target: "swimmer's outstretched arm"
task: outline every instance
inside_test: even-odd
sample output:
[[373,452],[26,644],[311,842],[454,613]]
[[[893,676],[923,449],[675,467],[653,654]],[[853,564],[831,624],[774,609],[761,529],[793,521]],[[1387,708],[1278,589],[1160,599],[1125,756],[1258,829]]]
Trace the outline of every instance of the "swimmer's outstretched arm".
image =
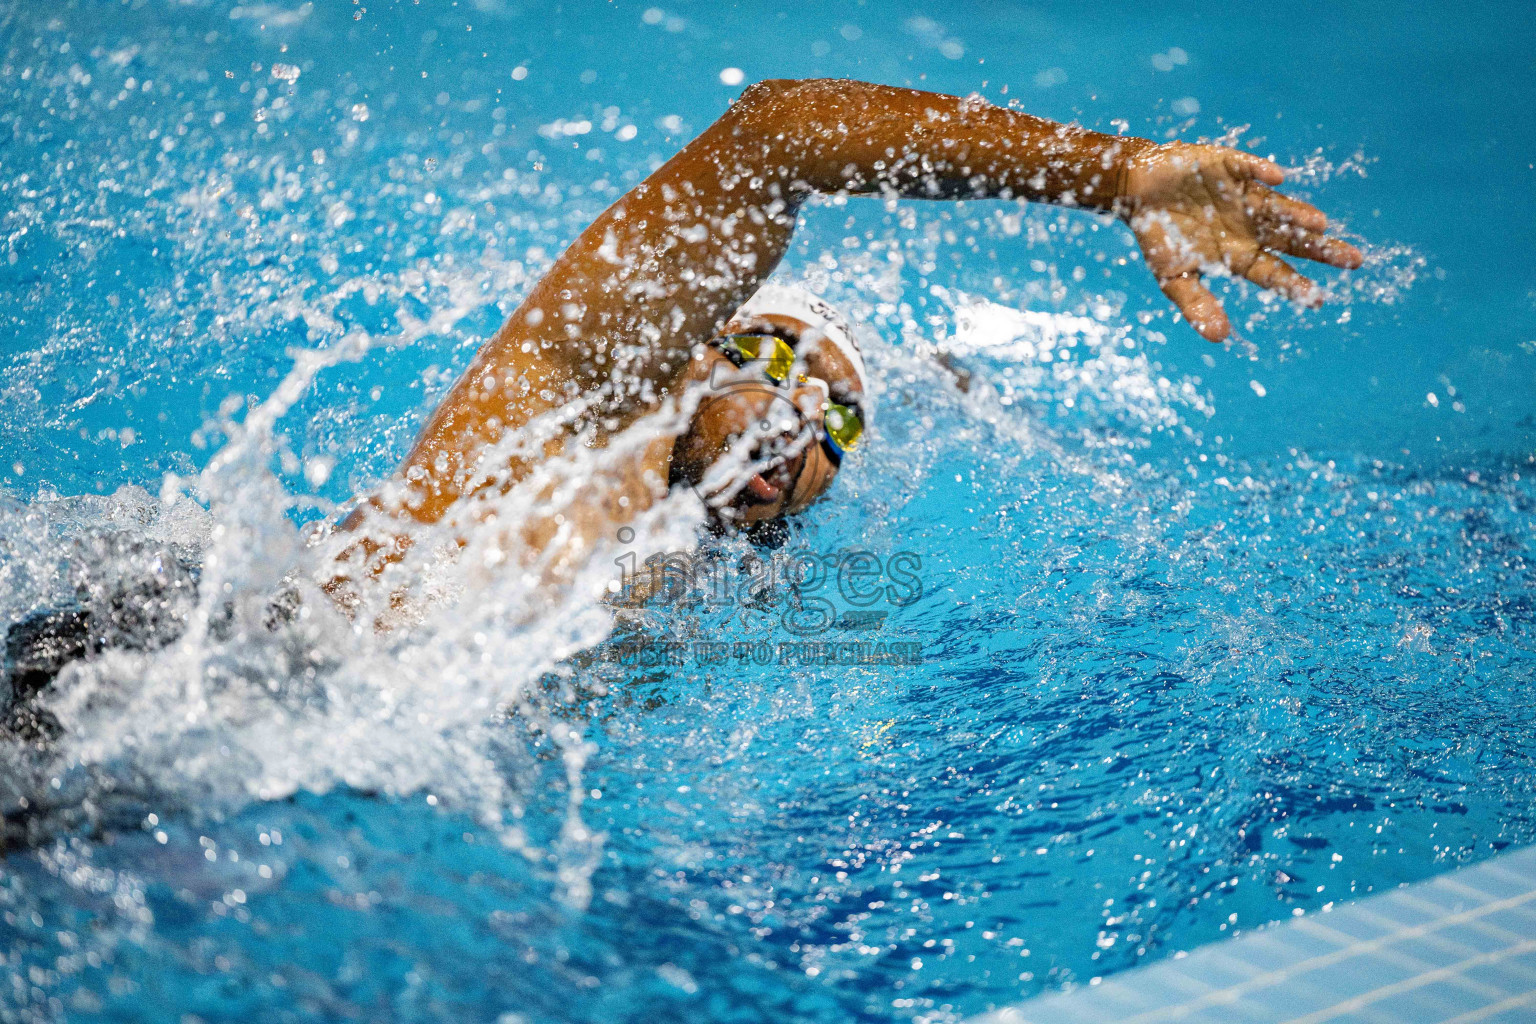
[[438,408],[406,463],[408,513],[432,521],[479,476],[474,457],[503,431],[581,396],[598,399],[602,429],[621,429],[681,383],[693,346],[715,334],[779,263],[787,249],[799,206],[814,193],[878,194],[923,199],[1014,197],[1113,212],[1130,224],[1161,287],[1201,334],[1216,341],[1230,329],[1217,299],[1199,283],[1201,270],[1217,266],[1305,302],[1320,301],[1318,290],[1279,258],[1286,253],[1345,267],[1359,265],[1359,251],[1326,235],[1322,212],[1270,189],[1282,181],[1282,169],[1267,160],[1233,149],[1105,135],[970,99],[847,80],[766,81],[748,88],[721,118],[597,219],[562,255]]

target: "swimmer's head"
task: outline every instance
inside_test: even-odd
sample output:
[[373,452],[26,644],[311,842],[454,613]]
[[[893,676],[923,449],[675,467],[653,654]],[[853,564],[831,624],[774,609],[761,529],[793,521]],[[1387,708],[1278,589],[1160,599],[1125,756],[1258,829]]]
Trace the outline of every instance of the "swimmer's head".
[[856,445],[868,420],[867,378],[861,355],[847,322],[825,302],[802,289],[769,284],[740,309],[717,338],[695,351],[688,379],[706,388],[687,431],[678,439],[673,452],[673,479],[697,487],[722,523],[746,529],[805,509],[830,488],[845,453]]

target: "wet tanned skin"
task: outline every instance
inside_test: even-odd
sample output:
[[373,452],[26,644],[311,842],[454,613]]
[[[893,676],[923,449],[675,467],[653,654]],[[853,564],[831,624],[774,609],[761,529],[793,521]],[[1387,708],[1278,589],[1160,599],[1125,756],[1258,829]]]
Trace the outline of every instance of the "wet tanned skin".
[[[740,372],[716,349],[707,346],[697,353],[686,382],[717,385],[707,389],[686,431],[675,441],[671,455],[671,482],[698,485],[712,465],[744,437],[751,438],[753,426],[767,421],[784,427],[783,434],[758,443],[760,459],[782,454],[783,462],[762,474],[775,495],[743,487],[723,515],[739,528],[802,510],[826,492],[836,475],[837,466],[815,435],[823,420],[823,403],[834,394],[839,400],[862,399],[854,370],[833,346],[819,344],[820,334],[797,319],[776,315],[732,318],[723,333],[766,333],[785,338],[797,349],[797,371],[813,380],[784,388],[757,379],[751,366]],[[718,387],[719,380],[743,377],[745,381],[726,390]]]
[[[369,519],[369,534],[397,551],[408,543],[410,521],[436,522],[459,497],[480,490],[498,473],[503,487],[528,473],[532,458],[481,464],[487,446],[539,416],[583,398],[595,403],[582,421],[596,427],[599,445],[707,373],[720,354],[706,347],[785,255],[799,207],[813,194],[881,195],[917,199],[1021,198],[1112,212],[1129,223],[1165,293],[1203,336],[1215,341],[1231,330],[1217,300],[1200,282],[1201,267],[1214,264],[1303,302],[1319,302],[1318,290],[1281,260],[1286,253],[1349,268],[1362,260],[1358,249],[1323,234],[1327,219],[1313,207],[1271,190],[1283,180],[1278,165],[1239,150],[1104,135],[970,99],[851,81],[780,81],[755,84],[714,124],[598,218],[566,251],[492,339],[434,413],[393,484],[348,518],[348,529]],[[658,436],[624,488],[629,515],[659,499],[670,480],[699,477],[698,461],[749,413],[705,406],[682,440]],[[826,489],[833,471],[817,444],[802,453],[810,477],[775,501],[742,508],[743,519],[753,520],[797,509]],[[372,539],[362,542],[370,555],[392,557]],[[557,456],[564,443],[547,443],[541,457]]]

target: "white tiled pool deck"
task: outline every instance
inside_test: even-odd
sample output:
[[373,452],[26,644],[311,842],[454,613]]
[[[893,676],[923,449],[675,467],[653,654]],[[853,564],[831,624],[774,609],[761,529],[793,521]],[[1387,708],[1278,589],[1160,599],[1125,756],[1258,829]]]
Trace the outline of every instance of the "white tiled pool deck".
[[1043,997],[973,1019],[969,1024],[1281,1024],[1536,1024],[1536,846],[1403,888],[1277,925],[1106,979],[1101,984]]

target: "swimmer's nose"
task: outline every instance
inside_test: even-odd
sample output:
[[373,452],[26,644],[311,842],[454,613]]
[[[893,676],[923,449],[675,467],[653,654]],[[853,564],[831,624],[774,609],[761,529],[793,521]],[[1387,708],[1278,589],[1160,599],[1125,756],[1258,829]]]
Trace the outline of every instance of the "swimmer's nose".
[[796,386],[791,393],[791,399],[812,427],[819,430],[823,424],[828,396],[826,386],[805,382]]

